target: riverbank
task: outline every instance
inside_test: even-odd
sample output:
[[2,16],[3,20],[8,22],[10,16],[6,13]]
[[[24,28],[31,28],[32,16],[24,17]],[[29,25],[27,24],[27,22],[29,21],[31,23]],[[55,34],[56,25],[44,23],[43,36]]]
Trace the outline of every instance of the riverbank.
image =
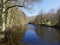
[[[43,24],[41,24],[37,26],[39,26],[50,27],[57,29],[60,29],[60,26],[58,25],[51,26]],[[36,25],[36,24],[35,23],[35,25]]]
[[30,24],[34,24],[32,25],[39,26],[50,27],[57,29],[60,29],[60,26],[58,25],[51,26],[43,24],[39,24],[29,23]]

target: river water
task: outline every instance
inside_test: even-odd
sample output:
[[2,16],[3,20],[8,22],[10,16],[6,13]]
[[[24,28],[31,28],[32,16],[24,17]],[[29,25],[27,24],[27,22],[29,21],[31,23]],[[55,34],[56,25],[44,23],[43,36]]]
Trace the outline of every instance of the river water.
[[32,24],[28,24],[27,27],[27,29],[24,36],[22,41],[23,45],[60,45],[60,34],[59,36],[60,32],[59,34],[60,31],[50,27],[37,26],[36,26]]

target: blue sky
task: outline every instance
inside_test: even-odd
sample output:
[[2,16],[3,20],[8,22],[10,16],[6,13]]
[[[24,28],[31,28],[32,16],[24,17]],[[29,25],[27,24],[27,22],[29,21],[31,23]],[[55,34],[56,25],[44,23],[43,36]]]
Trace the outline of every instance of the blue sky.
[[60,0],[43,0],[43,2],[39,4],[40,3],[36,3],[32,6],[30,7],[33,9],[23,9],[23,10],[27,16],[34,16],[39,14],[39,11],[40,13],[42,9],[44,12],[48,12],[49,11],[53,8],[55,10],[57,10],[60,6]]

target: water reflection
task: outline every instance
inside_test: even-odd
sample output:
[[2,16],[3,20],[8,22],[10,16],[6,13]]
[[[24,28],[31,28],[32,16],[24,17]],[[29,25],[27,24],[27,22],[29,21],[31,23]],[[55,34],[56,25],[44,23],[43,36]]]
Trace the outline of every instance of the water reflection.
[[[60,36],[58,32],[59,31],[53,28],[49,27],[37,26],[36,31],[38,35],[39,35],[43,42],[43,43],[47,44],[46,45],[48,44],[46,43],[51,43],[47,45],[58,45],[59,45],[60,41],[59,43],[60,38],[59,40]],[[46,42],[44,42],[44,41],[45,41]]]
[[[6,42],[6,44],[0,44],[0,45],[60,45],[60,35],[59,35],[60,34],[60,31],[50,27],[44,27],[44,26],[35,26],[36,25],[28,24],[27,26],[25,25],[24,27],[21,27],[20,26],[18,27],[18,26],[15,26],[13,28],[10,29],[11,31],[10,34],[8,35],[8,37],[9,38],[8,41]],[[13,42],[12,43],[10,37],[11,36]],[[28,27],[26,28],[26,27]],[[23,42],[21,43],[21,42]]]
[[23,45],[35,45],[39,44],[40,40],[38,35],[36,33],[34,29],[35,29],[35,26],[34,25],[30,25],[30,24],[26,27],[28,27],[26,33],[25,31],[25,35],[23,39]]
[[34,25],[30,24],[27,26],[27,29],[25,33],[24,37],[22,41],[23,45],[60,45],[59,42],[60,44],[60,36],[59,35],[60,33],[58,33],[59,31],[53,28],[47,27],[37,26],[36,28]]
[[[10,28],[10,27],[6,29],[5,33],[6,31],[6,38],[7,36],[6,40],[2,41],[0,39],[0,45],[22,45],[22,43],[21,42],[26,30],[26,25],[23,26],[23,27],[19,25],[14,25],[14,26]],[[1,44],[1,42],[2,42],[2,43]]]

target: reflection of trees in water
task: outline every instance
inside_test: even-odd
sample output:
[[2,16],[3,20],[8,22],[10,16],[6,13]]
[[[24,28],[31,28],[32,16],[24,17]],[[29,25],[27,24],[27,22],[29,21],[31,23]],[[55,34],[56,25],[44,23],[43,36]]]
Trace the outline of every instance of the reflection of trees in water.
[[54,45],[54,42],[57,41],[59,42],[60,40],[59,34],[57,30],[53,28],[48,27],[38,26],[36,29],[37,34],[44,40],[44,39],[48,39],[50,41],[51,45]]
[[51,42],[51,45],[54,45],[54,41],[55,42],[59,40],[58,37],[59,39],[58,35],[59,37],[57,30],[53,28],[49,28],[51,27],[47,28],[50,30],[47,34],[50,36],[48,37],[50,42]]
[[59,37],[58,36],[59,45],[60,45],[60,30],[57,30]]
[[39,27],[36,28],[36,31],[41,38],[44,39],[45,37],[45,32],[44,28],[39,26]]
[[19,26],[15,25],[11,28],[9,28],[6,30],[8,38],[7,37],[7,41],[6,41],[2,44],[0,45],[6,45],[4,44],[9,45],[21,45],[21,41],[25,33],[26,29],[26,25],[22,27],[23,26]]

